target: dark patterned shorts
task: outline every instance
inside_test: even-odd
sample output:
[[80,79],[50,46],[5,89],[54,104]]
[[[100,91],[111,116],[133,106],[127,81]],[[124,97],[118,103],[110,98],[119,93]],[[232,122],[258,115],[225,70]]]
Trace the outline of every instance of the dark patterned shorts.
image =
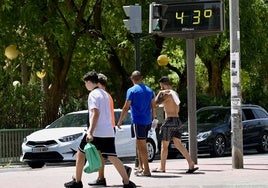
[[181,136],[183,131],[181,126],[182,124],[179,118],[180,117],[169,117],[167,118],[166,118],[163,124],[160,128],[160,134],[162,138],[162,140],[167,141],[169,141],[174,137],[181,139]]

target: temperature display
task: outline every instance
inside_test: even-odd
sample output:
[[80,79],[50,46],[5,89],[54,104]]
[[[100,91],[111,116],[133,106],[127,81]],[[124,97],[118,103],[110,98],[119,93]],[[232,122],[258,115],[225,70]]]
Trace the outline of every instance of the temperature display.
[[169,4],[166,12],[163,19],[167,19],[167,23],[165,27],[162,31],[163,33],[168,32],[207,32],[211,31],[213,32],[218,31],[222,31],[224,28],[223,18],[224,12],[222,2],[218,2],[212,1],[214,2],[203,2],[175,4]]

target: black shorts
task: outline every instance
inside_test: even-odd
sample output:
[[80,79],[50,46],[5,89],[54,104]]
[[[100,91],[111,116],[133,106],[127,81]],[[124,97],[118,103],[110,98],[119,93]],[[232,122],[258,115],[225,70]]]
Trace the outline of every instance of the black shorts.
[[[107,158],[107,156],[117,156],[115,146],[115,138],[113,137],[94,137],[93,141],[91,142],[101,153],[104,158]],[[79,150],[84,153],[84,148],[86,144],[87,144],[86,139],[87,134],[83,137],[79,146]]]
[[166,118],[163,124],[160,128],[160,134],[162,138],[162,140],[167,141],[169,141],[174,137],[181,139],[181,136],[183,131],[181,126],[182,124],[179,118],[180,117],[169,117],[167,118]]
[[151,129],[151,124],[147,125],[136,124],[132,124],[131,127],[131,132],[132,138],[141,139],[147,139],[149,130]]

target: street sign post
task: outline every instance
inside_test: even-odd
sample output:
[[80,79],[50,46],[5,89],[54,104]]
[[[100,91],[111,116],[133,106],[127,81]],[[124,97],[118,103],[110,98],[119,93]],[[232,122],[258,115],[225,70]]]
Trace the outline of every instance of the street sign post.
[[240,71],[241,67],[240,48],[240,37],[239,14],[239,0],[235,1],[230,1],[229,4],[230,10],[229,8],[230,26],[230,66],[231,88],[231,121],[232,143],[232,167],[236,169],[240,169],[244,167],[243,154],[243,135],[242,114],[242,110],[241,106],[242,97]]
[[149,14],[149,33],[156,34],[164,37],[185,38],[186,40],[187,83],[187,94],[189,134],[189,152],[193,160],[197,165],[197,142],[196,137],[197,133],[196,116],[196,88],[195,65],[195,38],[222,33],[225,29],[224,4],[223,0],[157,0],[150,5]]

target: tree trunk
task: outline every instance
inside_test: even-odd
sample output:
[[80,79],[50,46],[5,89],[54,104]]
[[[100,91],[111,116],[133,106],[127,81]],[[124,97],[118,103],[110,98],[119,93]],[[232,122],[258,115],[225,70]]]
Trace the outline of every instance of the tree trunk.
[[51,84],[48,89],[47,96],[45,96],[45,114],[44,125],[48,125],[49,124],[53,121],[58,118],[58,109],[64,92],[65,86],[65,81],[71,64],[71,60],[73,55],[74,49],[78,40],[79,36],[72,36],[69,41],[70,41],[66,54],[64,59],[63,56],[61,52],[60,53],[60,48],[57,42],[58,41],[55,41],[53,36],[48,37],[46,36],[45,35],[44,39],[46,42],[47,48],[52,60],[53,64],[53,80]]
[[226,64],[222,62],[219,63],[215,62],[208,61],[204,63],[208,71],[208,78],[209,86],[207,90],[207,93],[211,95],[211,96],[218,97],[222,96],[224,92],[223,86],[222,77],[223,70]]
[[20,64],[21,68],[21,75],[22,83],[23,85],[27,85],[29,80],[29,75],[28,68],[26,63],[22,61]]
[[53,68],[54,66],[53,73],[53,81],[49,87],[47,94],[45,97],[45,114],[44,125],[48,125],[49,124],[53,121],[58,118],[58,110],[64,91],[66,75],[67,74],[66,70],[62,68],[64,64],[67,64],[71,62],[64,62],[63,60],[55,59],[53,61]]

